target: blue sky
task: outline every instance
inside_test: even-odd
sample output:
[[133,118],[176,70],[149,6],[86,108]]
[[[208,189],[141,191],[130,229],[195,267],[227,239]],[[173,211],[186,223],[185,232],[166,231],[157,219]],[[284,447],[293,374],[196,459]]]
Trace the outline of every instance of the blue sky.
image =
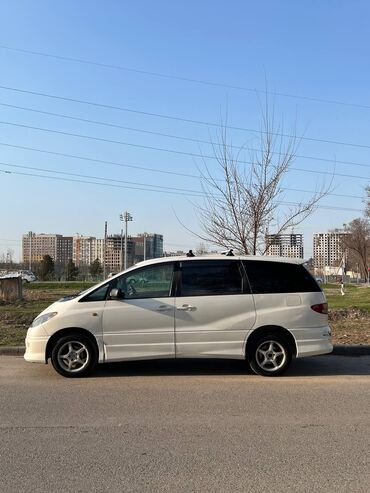
[[[370,8],[369,2],[221,1],[78,1],[63,2],[6,0],[1,3],[0,45],[183,77],[246,87],[248,91],[195,83],[27,54],[0,48],[0,86],[50,94],[152,113],[157,113],[194,120],[219,123],[227,108],[229,125],[258,129],[261,117],[257,90],[268,89],[275,92],[370,106],[370,67],[368,61],[370,34],[368,27]],[[108,221],[109,232],[120,231],[119,213],[127,209],[135,217],[130,227],[132,233],[147,231],[163,233],[167,250],[194,248],[200,242],[181,227],[174,212],[192,229],[198,230],[194,208],[186,196],[45,179],[19,175],[13,172],[42,173],[0,164],[0,170],[10,170],[12,174],[0,172],[0,254],[10,247],[19,255],[21,235],[27,231],[103,235],[104,221]],[[210,146],[196,141],[215,138],[215,128],[130,112],[104,108],[0,89],[0,121],[37,127],[189,153],[210,153]],[[327,196],[321,204],[348,210],[319,209],[295,231],[305,234],[305,256],[312,254],[312,233],[340,226],[361,214],[364,187],[370,182],[370,148],[302,140],[297,154],[314,158],[297,158],[292,172],[285,179],[284,186],[313,191],[326,176],[302,171],[308,170],[335,172],[333,193],[357,197]],[[0,143],[34,148],[178,173],[196,175],[200,162],[192,156],[68,136],[0,123]],[[306,99],[275,96],[276,116],[283,116],[286,130],[296,126],[297,135],[319,139],[369,145],[370,108],[318,102]],[[5,163],[105,178],[132,182],[193,190],[200,190],[199,179],[70,158],[0,145],[0,162]],[[8,107],[3,104],[26,107],[143,130],[191,138],[193,142],[51,116]],[[244,131],[229,131],[233,145],[256,144],[255,134]],[[287,192],[285,199],[293,202],[309,196],[305,192]],[[366,166],[344,165],[339,161],[348,161]],[[344,177],[339,174],[359,176],[363,178]]]

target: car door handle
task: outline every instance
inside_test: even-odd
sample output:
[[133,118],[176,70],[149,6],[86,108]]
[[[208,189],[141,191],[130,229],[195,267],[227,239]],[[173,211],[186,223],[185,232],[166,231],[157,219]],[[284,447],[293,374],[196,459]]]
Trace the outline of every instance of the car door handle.
[[173,307],[166,305],[161,305],[156,308],[156,311],[161,312],[167,312],[173,310]]
[[196,307],[186,304],[183,305],[178,307],[177,306],[177,310],[186,311],[192,311],[196,310]]

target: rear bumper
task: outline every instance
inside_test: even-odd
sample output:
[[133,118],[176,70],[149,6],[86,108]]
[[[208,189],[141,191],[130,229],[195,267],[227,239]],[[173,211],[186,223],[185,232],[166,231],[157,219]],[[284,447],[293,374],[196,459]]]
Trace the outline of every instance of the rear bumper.
[[331,330],[329,326],[324,326],[322,327],[311,327],[295,329],[291,330],[296,342],[297,352],[297,358],[330,353],[333,351],[333,346],[331,342]]
[[39,336],[31,337],[27,336],[25,341],[26,349],[24,356],[24,358],[27,362],[46,363],[46,348],[49,337],[45,336]]

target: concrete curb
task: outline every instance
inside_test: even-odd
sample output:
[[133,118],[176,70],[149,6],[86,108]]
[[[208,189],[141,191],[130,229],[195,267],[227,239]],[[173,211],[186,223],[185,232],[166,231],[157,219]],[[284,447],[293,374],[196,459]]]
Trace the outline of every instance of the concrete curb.
[[25,351],[25,347],[23,346],[0,346],[0,355],[19,356],[23,356]]
[[350,345],[334,345],[333,352],[330,354],[337,355],[357,356],[366,355],[370,355],[370,345],[354,344]]
[[[370,355],[370,345],[353,344],[351,345],[334,345],[332,355],[358,356],[366,355]],[[25,350],[25,346],[0,346],[0,355],[19,356],[23,356]]]

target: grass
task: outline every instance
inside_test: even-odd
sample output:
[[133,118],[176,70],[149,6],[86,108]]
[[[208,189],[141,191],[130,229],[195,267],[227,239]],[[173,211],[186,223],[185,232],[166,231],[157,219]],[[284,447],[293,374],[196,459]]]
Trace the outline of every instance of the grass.
[[324,290],[328,300],[330,310],[335,310],[344,309],[349,310],[358,309],[370,313],[370,287],[362,285],[359,286],[351,285],[345,287],[345,295],[342,297],[340,290],[340,285],[336,284],[331,284],[327,285],[323,285]]
[[[24,285],[24,300],[13,303],[0,303],[0,345],[23,345],[27,329],[35,317],[49,305],[63,296],[70,295],[87,288],[95,284],[90,282],[37,282]],[[330,315],[330,324],[332,328],[334,343],[357,343],[370,344],[370,287],[352,285],[347,287],[345,296],[340,295],[340,285],[336,284],[322,285],[329,303]]]
[[0,345],[23,345],[27,330],[35,317],[48,306],[55,301],[65,296],[74,294],[93,285],[95,283],[87,282],[37,282],[26,284],[23,289],[24,300],[13,303],[0,303]]

